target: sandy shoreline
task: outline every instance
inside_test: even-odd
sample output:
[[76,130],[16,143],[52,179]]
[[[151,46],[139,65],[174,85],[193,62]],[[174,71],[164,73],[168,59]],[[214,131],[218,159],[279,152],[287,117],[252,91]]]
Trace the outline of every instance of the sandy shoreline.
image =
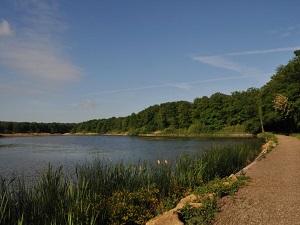
[[98,135],[100,134],[94,133],[62,133],[64,134],[56,133],[53,134],[49,133],[16,133],[12,134],[0,134],[0,137],[27,137],[44,136],[87,136]]
[[[108,134],[88,133],[62,133],[64,134],[58,133],[53,133],[55,134],[49,133],[24,133],[4,134],[0,133],[0,137],[25,137],[46,136],[132,136],[127,133],[112,133]],[[187,135],[161,134],[154,133],[150,134],[141,134],[136,136],[145,137],[254,137],[254,135],[252,134],[233,134],[235,133],[229,134],[207,134],[191,135]]]

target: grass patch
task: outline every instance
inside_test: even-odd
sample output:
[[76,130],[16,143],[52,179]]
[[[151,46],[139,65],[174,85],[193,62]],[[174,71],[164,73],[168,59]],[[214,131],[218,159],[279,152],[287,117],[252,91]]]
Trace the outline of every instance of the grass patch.
[[[222,178],[238,171],[244,167],[254,159],[260,151],[261,143],[257,141],[256,145],[248,145],[217,147],[216,146],[202,154],[181,156],[176,162],[170,163],[166,161],[154,164],[143,162],[132,164],[108,164],[98,159],[91,163],[85,163],[76,167],[76,171],[72,174],[64,174],[62,168],[53,168],[50,164],[38,180],[29,183],[21,178],[8,179],[0,176],[0,224],[104,224],[143,224],[151,218],[162,212],[174,207],[180,199],[190,193],[195,192],[201,193],[205,189],[210,192],[216,193],[217,197],[225,194],[234,192],[235,186],[215,185],[219,182],[225,182]],[[195,214],[208,215],[202,221],[209,221],[211,217],[209,208],[216,204],[208,201],[206,206]],[[188,211],[184,214],[185,220],[189,219],[193,212]]]
[[298,133],[294,133],[292,134],[289,135],[297,138],[300,139],[300,134]]
[[232,195],[237,192],[238,189],[246,183],[249,178],[245,176],[239,176],[236,182],[227,177],[222,179],[217,178],[209,182],[208,183],[197,188],[194,192],[198,197],[199,195],[202,203],[201,207],[194,207],[188,204],[185,205],[180,211],[180,217],[181,221],[188,225],[197,225],[195,224],[207,225],[211,224],[212,220],[214,219],[215,215],[219,210],[219,207],[217,203],[219,199],[223,197],[228,195]]
[[265,141],[265,142],[272,141],[277,144],[278,144],[278,138],[272,133],[268,132],[265,132],[257,134],[257,138],[262,139],[266,140]]

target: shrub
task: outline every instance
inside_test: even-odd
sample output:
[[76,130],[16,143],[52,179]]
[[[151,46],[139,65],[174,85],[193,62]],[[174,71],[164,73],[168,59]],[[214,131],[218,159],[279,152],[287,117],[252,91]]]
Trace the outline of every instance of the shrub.
[[131,224],[144,224],[150,219],[156,215],[156,209],[158,205],[158,201],[159,190],[153,185],[148,188],[142,188],[134,192],[130,192],[126,190],[122,190],[115,192],[109,200],[110,214],[111,215],[110,224],[120,225]]
[[278,144],[278,138],[272,133],[268,132],[265,132],[257,134],[257,138],[262,139],[266,140],[264,141],[266,142],[270,140],[277,144]]

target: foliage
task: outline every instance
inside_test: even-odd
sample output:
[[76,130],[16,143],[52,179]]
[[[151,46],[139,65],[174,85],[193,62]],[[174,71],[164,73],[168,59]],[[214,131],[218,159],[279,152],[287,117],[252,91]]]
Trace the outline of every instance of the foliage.
[[153,185],[146,188],[142,187],[136,191],[121,190],[113,193],[112,198],[111,196],[109,206],[110,204],[111,215],[110,224],[143,224],[147,221],[152,218],[156,215],[156,209],[158,204],[159,198],[159,190]]
[[290,134],[290,135],[299,139],[300,139],[300,134],[298,133],[292,133],[294,134]]
[[70,132],[70,130],[76,125],[73,123],[46,123],[26,122],[12,122],[0,121],[0,133],[12,134],[13,133],[53,133],[51,134],[58,133],[65,133]]
[[265,85],[262,88],[263,116],[264,114],[265,127],[269,130],[277,132],[283,132],[288,133],[297,132],[300,128],[300,109],[299,111],[300,103],[300,57],[296,53],[298,51],[295,51],[296,57],[289,61],[286,65],[282,65],[277,68],[276,74],[272,76],[271,80]]
[[261,133],[257,134],[257,138],[264,139],[266,143],[269,139],[270,140],[274,142],[274,143],[278,144],[278,139],[273,133],[267,132],[263,132],[265,133]]
[[207,199],[202,202],[202,206],[198,208],[196,208],[188,204],[181,209],[181,220],[185,223],[183,224],[192,225],[206,225],[210,224],[218,210],[217,203],[216,199]]
[[198,195],[204,195],[207,193],[214,193],[214,197],[221,198],[228,195],[232,195],[237,191],[239,187],[243,186],[249,178],[243,175],[239,176],[238,175],[238,179],[236,182],[232,182],[230,177],[225,177],[221,179],[217,177],[213,180],[208,182],[206,185],[200,186],[196,188],[195,193]]
[[202,196],[201,207],[196,208],[188,204],[180,210],[181,220],[186,224],[196,225],[197,224],[210,224],[214,218],[215,214],[218,212],[219,208],[217,204],[217,200],[224,196],[233,195],[240,187],[244,185],[249,178],[244,176],[239,176],[237,181],[233,183],[230,178],[226,177],[222,179],[218,178],[218,177],[204,185],[200,186],[195,190],[195,195]]
[[[258,102],[259,89],[251,88],[246,91],[232,93],[232,95],[227,95],[220,93],[215,93],[209,97],[205,96],[201,98],[196,98],[193,103],[185,101],[169,102],[158,105],[151,106],[136,114],[132,113],[130,116],[117,118],[113,117],[108,119],[93,120],[77,124],[72,130],[72,132],[93,132],[101,134],[112,133],[126,133],[130,135],[146,134],[158,131],[163,135],[189,135],[196,136],[200,134],[211,133],[224,129],[230,132],[237,132],[242,133],[247,132],[254,133],[259,130]],[[227,127],[240,127],[231,131]],[[252,126],[246,126],[250,123]],[[258,121],[254,123],[252,121]]]
[[289,106],[288,97],[285,96],[281,94],[276,94],[276,96],[273,102],[274,102],[274,106],[275,110],[276,110],[282,113],[286,116],[288,116],[289,112]]

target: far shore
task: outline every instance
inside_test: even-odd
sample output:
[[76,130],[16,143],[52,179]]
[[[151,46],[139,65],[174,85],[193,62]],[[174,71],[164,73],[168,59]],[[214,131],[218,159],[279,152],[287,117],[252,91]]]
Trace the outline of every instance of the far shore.
[[4,134],[0,133],[0,137],[27,137],[44,136],[85,136],[100,135],[97,133],[62,133],[64,134],[58,133],[22,133]]
[[[81,132],[79,133],[62,133],[64,134],[58,133],[22,133],[4,134],[0,133],[0,137],[27,137],[46,136],[132,136],[127,133],[109,133],[105,134],[93,133],[89,133]],[[205,133],[196,135],[188,135],[168,134],[163,134],[155,132],[156,133],[144,134],[140,134],[136,136],[145,137],[253,137],[256,135],[245,133],[213,133],[209,134]]]

